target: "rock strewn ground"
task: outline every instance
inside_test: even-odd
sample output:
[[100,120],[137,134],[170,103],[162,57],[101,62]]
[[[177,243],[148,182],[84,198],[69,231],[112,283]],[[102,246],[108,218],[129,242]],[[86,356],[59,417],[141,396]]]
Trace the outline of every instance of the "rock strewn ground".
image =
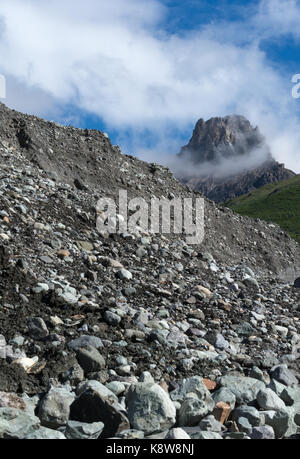
[[[178,183],[167,169],[124,156],[102,133],[65,128],[11,111],[1,105],[0,240],[0,438],[105,438],[115,436],[127,438],[159,437],[230,438],[290,437],[297,434],[299,422],[299,365],[300,329],[299,290],[293,287],[293,281],[299,274],[299,246],[276,226],[238,216],[207,201],[205,206],[206,234],[204,243],[199,246],[187,246],[184,235],[119,234],[110,236],[97,233],[95,225],[95,208],[98,197],[117,197],[119,188],[126,189],[130,197],[192,196],[192,192]],[[76,152],[80,166],[75,174],[72,160]],[[145,425],[146,412],[149,419]]]

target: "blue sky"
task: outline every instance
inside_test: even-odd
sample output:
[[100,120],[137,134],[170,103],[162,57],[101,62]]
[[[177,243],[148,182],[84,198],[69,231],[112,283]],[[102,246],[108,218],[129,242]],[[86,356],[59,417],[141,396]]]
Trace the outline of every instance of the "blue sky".
[[165,26],[169,33],[177,33],[186,30],[197,29],[202,24],[220,21],[227,21],[229,22],[238,21],[244,18],[248,13],[250,7],[253,11],[257,6],[259,1],[246,0],[242,1],[222,0],[211,1],[207,0],[189,0],[185,1],[175,0],[165,0],[161,2],[168,8],[167,19]]
[[238,113],[244,115],[265,134],[276,159],[299,172],[300,138],[300,99],[292,99],[291,76],[300,73],[300,0],[213,1],[199,0],[88,0],[53,0],[49,2],[38,0],[0,0],[0,71],[7,79],[7,99],[2,101],[12,108],[66,124],[108,132],[113,144],[119,144],[125,153],[134,154],[146,160],[165,163],[188,141],[195,123],[199,119]]

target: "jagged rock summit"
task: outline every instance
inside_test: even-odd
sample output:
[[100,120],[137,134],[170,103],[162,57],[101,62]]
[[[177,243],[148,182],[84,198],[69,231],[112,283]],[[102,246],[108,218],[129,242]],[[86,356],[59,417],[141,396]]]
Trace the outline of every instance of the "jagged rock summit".
[[290,178],[295,175],[292,171],[286,169],[283,164],[279,164],[273,157],[264,137],[258,127],[253,127],[245,117],[238,115],[212,118],[205,122],[202,118],[197,122],[190,140],[188,144],[182,148],[179,155],[182,165],[178,178],[195,190],[201,191],[207,197],[217,202],[223,202],[246,193],[261,186]]
[[264,138],[257,127],[253,128],[249,121],[245,117],[238,115],[233,115],[224,117],[214,117],[205,122],[203,118],[197,121],[192,137],[187,145],[182,148],[180,155],[189,154],[193,163],[197,165],[207,162],[212,162],[218,164],[223,158],[230,158],[242,155],[248,155],[253,149],[261,149],[261,154],[264,159],[272,159],[270,152]]

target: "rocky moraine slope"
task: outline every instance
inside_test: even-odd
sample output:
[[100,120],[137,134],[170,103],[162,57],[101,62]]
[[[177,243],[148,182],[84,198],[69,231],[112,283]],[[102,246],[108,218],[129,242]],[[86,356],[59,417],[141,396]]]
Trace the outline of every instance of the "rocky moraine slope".
[[300,428],[300,300],[297,279],[300,275],[300,250],[298,244],[276,225],[240,216],[209,201],[205,200],[205,241],[200,245],[187,245],[185,235],[125,233],[109,235],[96,230],[96,203],[101,196],[117,199],[120,188],[127,191],[129,197],[157,198],[200,197],[186,186],[180,184],[167,168],[126,156],[102,132],[65,127],[13,111],[0,104],[0,438],[219,438],[296,438]]

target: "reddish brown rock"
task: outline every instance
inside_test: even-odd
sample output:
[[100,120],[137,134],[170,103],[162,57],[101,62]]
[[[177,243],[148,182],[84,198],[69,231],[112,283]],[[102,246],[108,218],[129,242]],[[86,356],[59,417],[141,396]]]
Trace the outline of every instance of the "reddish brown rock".
[[70,252],[67,250],[61,249],[63,250],[59,250],[57,251],[57,255],[59,258],[63,258],[70,257]]
[[230,312],[232,310],[232,306],[228,303],[221,299],[219,301],[218,299],[218,304],[220,308],[221,309],[227,312]]
[[13,408],[25,411],[26,409],[26,405],[23,399],[13,393],[0,392],[0,407],[3,408]]
[[162,389],[167,393],[169,392],[168,385],[166,381],[161,381],[160,384],[159,384]]
[[213,412],[213,416],[220,422],[223,424],[225,424],[229,417],[231,410],[231,406],[224,402],[218,402],[215,407]]
[[203,377],[203,382],[206,387],[209,391],[213,391],[216,387],[216,383],[214,381],[204,378]]

